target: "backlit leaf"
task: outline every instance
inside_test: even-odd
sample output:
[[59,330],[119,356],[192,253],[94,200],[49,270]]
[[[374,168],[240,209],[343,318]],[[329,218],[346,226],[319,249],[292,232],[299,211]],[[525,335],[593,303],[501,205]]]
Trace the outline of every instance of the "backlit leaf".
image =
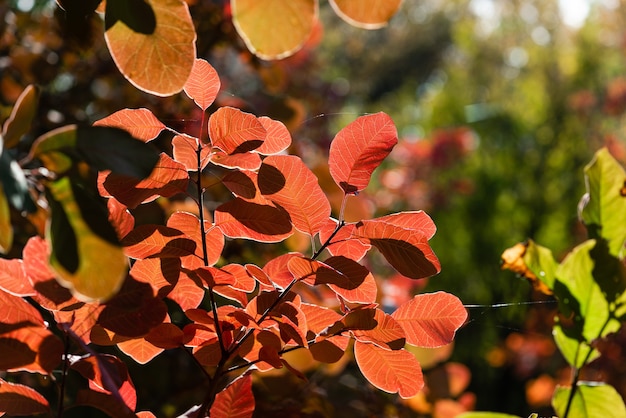
[[183,345],[183,331],[176,325],[169,323],[162,323],[151,330],[145,338],[146,341],[155,346],[160,348],[167,349],[177,348]]
[[247,202],[240,198],[236,198],[221,205],[215,210],[214,217],[215,223],[225,235],[231,238],[245,238],[263,242],[279,242],[291,235],[293,230],[289,215],[282,209],[270,206]]
[[130,270],[130,275],[134,280],[150,284],[155,295],[163,296],[167,295],[176,284],[179,279],[181,266],[180,261],[174,258],[148,258],[146,259],[139,259],[134,262]]
[[209,134],[212,145],[219,148],[227,154],[244,153],[258,148],[263,142],[266,136],[266,130],[254,115],[242,111],[236,108],[227,107],[221,107],[209,117]]
[[11,217],[9,203],[7,197],[4,192],[4,187],[2,181],[0,181],[0,253],[7,254],[11,249],[13,242],[13,227],[11,221]]
[[129,208],[133,209],[142,203],[146,203],[155,200],[158,196],[169,197],[186,192],[189,176],[186,167],[182,164],[175,161],[165,153],[161,153],[159,159],[152,173],[146,178],[142,180],[126,176],[119,175],[112,173],[100,173],[98,180],[100,192],[103,196],[108,197],[112,196]]
[[418,279],[432,276],[438,273],[441,269],[439,260],[429,246],[427,236],[420,232],[409,230],[388,223],[373,221],[363,221],[358,224],[354,234],[359,237],[368,239],[369,243],[378,249],[392,266],[400,273],[412,279]]
[[303,303],[300,307],[306,318],[308,329],[314,333],[318,334],[328,327],[332,325],[337,321],[341,319],[341,315],[331,309],[313,304]]
[[[151,34],[145,34],[136,32],[119,19],[116,23],[107,22],[107,29],[105,33],[105,39],[114,61],[122,73],[133,85],[142,90],[158,96],[169,96],[182,90],[191,72],[195,59],[195,45],[196,35],[194,26],[186,3],[178,0],[147,0],[154,13],[156,20],[156,26]],[[107,10],[106,18],[111,18]]]
[[[189,212],[177,211],[168,217],[167,226],[179,230],[189,239],[194,241],[196,246],[194,255],[185,257],[182,261],[183,267],[192,269],[197,267],[204,266],[203,253],[203,245],[201,235],[200,221],[197,216]],[[209,247],[213,250],[207,252],[209,266],[214,265],[219,259],[224,243],[223,235],[218,228],[211,228],[209,223],[205,221],[205,227],[207,241],[211,237]]]
[[0,312],[0,323],[8,324],[29,323],[38,326],[44,326],[44,319],[36,308],[25,300],[20,297],[1,291],[0,292],[0,304],[3,308]]
[[263,116],[265,117],[259,117],[258,119],[266,130],[266,137],[264,142],[254,151],[264,155],[270,155],[277,154],[287,149],[291,145],[292,139],[288,130],[282,122]]
[[89,406],[94,407],[104,412],[110,416],[113,416],[117,418],[134,418],[135,414],[130,410],[122,400],[111,395],[98,391],[86,389],[82,389],[77,392],[76,397],[72,404],[72,407],[79,406]]
[[185,274],[182,273],[175,287],[167,294],[167,298],[177,303],[183,311],[196,308],[200,305],[205,295],[205,292],[200,283],[193,280]]
[[221,270],[227,271],[231,274],[235,281],[231,286],[234,289],[240,290],[246,292],[251,292],[255,289],[256,285],[256,281],[247,271],[245,267],[239,264],[229,264],[221,267]]
[[210,162],[221,167],[244,170],[250,171],[251,170],[257,170],[261,165],[262,160],[259,155],[260,154],[247,152],[229,155],[220,151],[216,151],[211,157]]
[[14,371],[25,371],[43,374],[50,374],[59,364],[64,350],[62,341],[47,329],[42,327],[26,326],[8,332],[0,333],[0,352],[2,352],[2,359],[0,362],[3,366],[2,370]]
[[261,193],[286,210],[289,214],[294,227],[300,231],[313,236],[320,230],[330,216],[330,203],[318,183],[317,177],[306,166],[301,159],[295,156],[282,155],[266,156],[259,170],[258,181],[259,189]]
[[3,146],[6,150],[15,147],[23,135],[30,131],[32,123],[36,115],[40,93],[40,88],[32,84],[27,86],[22,92],[14,105],[9,118],[5,121],[1,132],[1,136],[4,142]]
[[104,309],[104,305],[92,304],[81,304],[78,308],[70,311],[63,310],[58,310],[52,311],[55,320],[61,329],[70,329],[77,337],[81,339],[84,344],[89,344],[91,341],[91,332],[97,321],[99,313]]
[[404,330],[401,326],[392,316],[385,313],[381,309],[376,309],[375,315],[374,319],[377,323],[376,327],[366,330],[354,330],[352,333],[357,341],[365,343],[372,343],[385,349],[398,350],[404,347],[405,343],[405,334]]
[[[188,135],[180,134],[175,136],[172,140],[173,153],[175,161],[185,165],[188,171],[198,171],[197,151],[198,147],[198,139]],[[207,166],[210,161],[210,154],[211,150],[209,146],[204,146],[201,151],[200,167],[203,169]]]
[[301,48],[309,37],[317,17],[318,9],[317,0],[264,0],[260,2],[256,0],[231,0],[231,5],[234,25],[250,51],[263,59],[280,59],[291,55]]
[[255,403],[252,388],[252,380],[251,375],[247,374],[232,382],[224,391],[218,393],[210,410],[210,414],[211,418],[251,418],[255,408]]
[[36,293],[26,275],[23,264],[23,260],[17,259],[13,259],[9,260],[5,259],[0,259],[0,292],[4,291],[12,295],[20,297],[32,296]]
[[114,198],[107,198],[107,206],[109,213],[109,220],[111,224],[116,230],[118,238],[122,238],[126,235],[133,229],[135,222],[134,218],[126,206],[121,203]]
[[202,366],[209,367],[216,366],[219,362],[221,358],[222,354],[218,338],[214,338],[214,339],[204,342],[196,347],[193,348],[193,355]]
[[303,256],[298,253],[285,253],[268,261],[263,268],[263,270],[270,279],[273,284],[284,289],[295,279],[289,268],[289,263],[291,259],[295,257],[300,258]]
[[24,385],[8,382],[0,379],[0,411],[14,416],[33,415],[49,413],[50,409],[48,402],[42,395],[29,387]]
[[[599,382],[579,382],[572,400],[568,417],[575,418],[600,417],[607,418],[618,418],[626,416],[626,408],[623,400],[620,394],[610,385]],[[552,404],[558,416],[565,416],[565,411],[568,404],[572,389],[569,387],[558,386],[555,392],[552,400]]]
[[374,171],[391,151],[398,141],[397,132],[395,125],[389,116],[382,112],[376,114],[361,116],[341,130],[335,137],[331,143],[328,162],[331,175],[336,183],[346,194],[356,194],[367,186]]
[[339,16],[351,25],[367,29],[377,29],[385,26],[390,19],[398,10],[403,0],[329,0],[332,7]]
[[343,256],[358,261],[362,259],[367,253],[372,246],[368,243],[364,242],[354,237],[354,233],[357,223],[347,223],[334,235],[332,235],[336,229],[338,224],[337,220],[330,218],[320,231],[319,235],[321,243],[326,243],[330,238],[330,242],[326,248],[332,256]]
[[405,211],[384,216],[374,219],[378,222],[382,222],[401,227],[405,229],[414,230],[423,233],[429,240],[433,237],[436,231],[436,227],[430,216],[423,211]]
[[122,242],[126,253],[130,258],[141,259],[155,257],[163,258],[180,257],[194,255],[196,250],[196,244],[193,240],[188,238],[186,234],[177,229],[161,225],[145,224],[147,225],[141,225],[126,235]]
[[412,299],[399,307],[391,316],[404,328],[407,343],[421,347],[437,347],[445,345],[452,341],[456,331],[465,321],[467,317],[467,312],[458,298],[451,294],[443,292],[417,295]]
[[361,371],[368,381],[381,390],[391,393],[397,392],[399,396],[405,399],[415,396],[424,386],[424,382],[420,365],[412,354],[403,349],[394,351],[389,351],[372,344],[363,343],[356,341],[354,347],[354,352],[356,361]]
[[191,73],[184,86],[184,91],[202,110],[206,110],[214,101],[220,89],[220,80],[216,70],[205,60],[196,58],[192,68]]
[[121,128],[129,132],[132,136],[145,142],[150,141],[157,137],[162,130],[167,127],[160,121],[155,116],[150,110],[145,108],[131,109],[126,108],[118,111],[93,123],[93,126],[104,126]]
[[146,364],[164,351],[164,349],[156,346],[142,338],[136,338],[120,342],[116,346],[124,353],[140,364]]
[[315,360],[325,363],[334,363],[340,360],[344,355],[349,342],[350,338],[345,336],[337,335],[316,342],[309,346],[309,350]]

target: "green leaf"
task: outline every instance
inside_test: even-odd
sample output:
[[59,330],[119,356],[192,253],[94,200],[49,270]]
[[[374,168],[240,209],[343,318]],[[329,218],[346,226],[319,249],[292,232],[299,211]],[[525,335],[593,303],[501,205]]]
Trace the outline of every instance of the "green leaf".
[[581,213],[582,220],[587,225],[591,238],[602,237],[608,241],[611,254],[619,258],[623,253],[623,248],[626,237],[626,197],[622,196],[620,192],[626,179],[626,172],[623,168],[611,155],[607,149],[603,148],[596,153],[593,159],[585,168],[585,177],[587,192],[581,203],[582,208]]
[[11,223],[10,214],[10,210],[2,184],[0,181],[0,252],[4,254],[8,253],[12,246],[13,240],[13,229]]
[[579,369],[585,365],[598,358],[600,354],[597,350],[591,347],[588,343],[581,341],[576,337],[569,336],[567,330],[562,327],[558,322],[553,327],[553,335],[556,344],[565,359],[571,366]]
[[9,151],[5,150],[0,156],[0,178],[3,188],[5,197],[9,204],[19,211],[25,211],[32,212],[36,211],[36,207],[30,195],[26,178],[20,166],[11,156]]
[[[98,201],[92,199],[82,185],[68,177],[64,177],[47,185],[47,196],[51,211],[51,215],[46,235],[51,247],[50,264],[58,275],[58,281],[65,287],[69,288],[76,297],[84,301],[108,299],[116,293],[126,276],[128,262],[119,243],[111,241],[117,241],[111,226],[98,206]],[[100,212],[100,218],[96,219]]]
[[523,259],[528,269],[532,271],[538,279],[546,285],[550,290],[554,289],[555,274],[558,266],[558,264],[554,258],[550,249],[539,245],[529,239]]
[[[567,418],[593,418],[597,417],[608,418],[622,418],[626,416],[626,408],[620,395],[612,386],[598,382],[579,382],[573,397]],[[552,403],[557,415],[562,417],[565,416],[568,401],[572,388],[558,386],[553,398]]]
[[12,110],[11,114],[4,124],[2,131],[2,135],[4,138],[4,147],[8,149],[15,147],[23,135],[29,131],[33,120],[36,114],[39,98],[40,89],[33,85],[28,85],[20,95]]

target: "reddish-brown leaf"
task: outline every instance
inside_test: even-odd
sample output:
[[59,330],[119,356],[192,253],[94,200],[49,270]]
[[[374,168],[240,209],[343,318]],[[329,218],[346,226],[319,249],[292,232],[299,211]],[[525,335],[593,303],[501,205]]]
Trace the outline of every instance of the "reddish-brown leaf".
[[194,255],[196,250],[196,244],[193,240],[188,238],[185,233],[177,229],[161,225],[146,224],[139,226],[129,233],[122,241],[127,256],[137,259],[142,259],[154,257],[164,258],[179,257]]
[[350,338],[342,335],[337,335],[316,342],[308,347],[314,359],[324,363],[334,363],[340,360],[343,356],[350,340]]
[[356,340],[365,343],[372,343],[385,349],[398,350],[404,347],[406,341],[404,329],[401,326],[392,316],[385,313],[381,309],[376,309],[376,313],[374,318],[377,323],[375,328],[368,330],[355,330],[352,332]]
[[248,171],[257,170],[261,165],[262,161],[259,154],[248,152],[229,155],[221,151],[216,151],[211,156],[210,162],[219,166],[231,169],[236,169]]
[[372,245],[356,238],[353,235],[356,228],[356,223],[346,223],[334,236],[332,235],[338,225],[338,221],[330,217],[320,231],[320,240],[323,244],[330,239],[330,243],[326,248],[332,256],[344,256],[353,260],[358,261],[362,259],[367,253]]
[[242,306],[246,306],[248,302],[248,297],[246,292],[242,291],[226,286],[218,287],[213,289],[214,292],[226,298],[238,302]]
[[80,308],[70,311],[60,310],[56,310],[52,312],[58,325],[62,327],[66,326],[87,345],[91,342],[90,334],[92,329],[96,324],[99,313],[104,309],[104,305],[92,304],[83,304]]
[[124,353],[140,364],[146,364],[164,351],[164,349],[156,346],[147,341],[143,338],[136,338],[117,343],[117,347]]
[[252,388],[252,380],[250,375],[247,374],[232,382],[224,391],[217,394],[215,401],[210,410],[210,414],[211,418],[251,418],[255,408],[255,403]]
[[98,178],[98,186],[101,195],[107,197],[114,197],[129,208],[134,209],[140,204],[149,202],[155,200],[158,196],[169,197],[186,192],[189,176],[186,167],[182,164],[175,161],[165,153],[161,153],[160,158],[152,172],[148,178],[141,180],[132,177],[114,174],[109,172],[100,172]]
[[44,239],[36,236],[30,238],[23,251],[24,267],[26,273],[33,287],[37,293],[32,297],[36,302],[47,310],[58,310],[82,303],[72,296],[69,290],[61,286],[55,278],[56,276],[49,267],[48,261],[48,245]]
[[240,355],[249,362],[260,360],[262,356],[264,360],[259,362],[255,363],[255,366],[262,371],[266,371],[278,366],[277,368],[281,368],[280,355],[278,359],[272,358],[271,353],[278,354],[282,347],[281,337],[274,333],[277,330],[254,330],[254,338],[249,338],[242,346],[240,350]]
[[363,309],[354,310],[349,312],[338,321],[324,331],[324,335],[331,335],[338,334],[344,331],[353,330],[373,330],[379,323],[374,319],[377,313],[377,309],[371,308],[365,308]]
[[381,252],[388,262],[400,273],[412,279],[419,279],[429,277],[439,273],[441,267],[438,259],[428,244],[428,237],[419,231],[406,229],[389,223],[373,220],[359,222],[354,233],[357,237],[366,239]]
[[44,327],[45,323],[42,316],[39,312],[33,305],[29,304],[26,300],[0,290],[0,324],[29,324],[36,326]]
[[135,414],[131,411],[121,399],[110,394],[104,393],[103,392],[89,389],[82,389],[77,392],[76,397],[72,404],[72,407],[79,406],[89,406],[97,408],[112,417],[121,418],[136,418]]
[[370,115],[361,116],[341,130],[335,137],[331,144],[328,161],[330,173],[337,185],[342,188],[345,194],[354,194],[362,190],[367,186],[374,171],[391,151],[398,141],[396,128],[391,118],[383,112]]
[[273,206],[270,199],[263,196],[258,190],[258,174],[251,171],[246,171],[234,170],[225,175],[221,182],[233,193],[233,195],[249,202],[260,204]]
[[0,292],[4,291],[14,296],[19,297],[34,296],[36,293],[29,280],[24,269],[23,260],[17,259],[13,259],[9,260],[5,259],[0,259]]
[[221,230],[223,234],[231,238],[245,238],[263,242],[279,242],[291,235],[293,230],[290,218],[288,214],[285,210],[275,207],[248,202],[240,198],[236,198],[221,205],[215,210],[214,217],[215,223]]
[[193,348],[193,354],[200,364],[206,367],[216,366],[219,362],[222,356],[222,354],[218,338],[215,338],[204,342],[196,347]]
[[300,231],[313,236],[320,230],[330,216],[330,203],[318,183],[317,177],[306,166],[301,159],[295,156],[281,155],[273,155],[265,158],[259,170],[258,181],[259,190],[263,195],[282,207],[289,213],[294,227]]
[[126,235],[134,228],[135,220],[131,213],[129,212],[128,208],[116,199],[112,197],[107,199],[107,205],[109,212],[109,220],[114,227],[120,240],[122,238]]
[[0,358],[1,370],[16,371],[26,371],[35,373],[46,374],[51,373],[54,368],[60,363],[63,352],[63,344],[58,337],[53,334],[47,329],[33,326],[27,326],[6,332],[0,334]]
[[333,291],[347,302],[355,303],[372,304],[377,300],[378,288],[374,276],[370,273],[368,273],[361,284],[357,287],[353,289],[344,289],[336,285],[330,284],[329,286]]
[[403,327],[408,344],[422,347],[440,347],[453,341],[456,330],[467,320],[467,312],[458,298],[451,294],[443,292],[416,295],[413,299],[399,307],[391,316]]
[[263,126],[266,129],[267,135],[263,144],[254,151],[264,155],[270,155],[277,154],[287,149],[291,145],[292,139],[290,134],[285,125],[281,122],[264,116],[258,118],[259,121]]
[[236,108],[226,106],[220,108],[209,117],[209,135],[213,146],[218,148],[228,154],[244,153],[258,148],[262,143],[266,136],[266,130],[254,115],[242,111]]
[[212,288],[216,286],[227,286],[231,285],[235,283],[235,279],[233,275],[227,271],[212,267],[200,267],[190,272],[189,272],[191,276],[196,275],[201,281],[205,287]]
[[390,19],[398,10],[403,0],[387,0],[383,1],[377,0],[329,0],[332,7],[339,16],[351,25],[367,29],[377,29],[385,26]]
[[205,60],[196,58],[192,68],[191,73],[184,86],[184,91],[202,110],[206,110],[214,101],[220,89],[220,80],[216,70]]
[[[193,214],[188,212],[176,211],[168,218],[166,226],[180,231],[189,239],[195,243],[195,250],[193,254],[181,257],[182,266],[189,269],[192,269],[204,266],[202,241],[199,218]],[[217,262],[216,258],[211,264],[212,265]],[[205,222],[205,229],[208,225],[208,222]]]
[[381,390],[392,393],[398,392],[399,396],[405,399],[413,397],[423,388],[424,382],[420,364],[412,354],[403,349],[399,350],[391,351],[381,348],[373,344],[363,343],[356,341],[354,347],[354,352],[356,361],[361,371],[368,381]]
[[170,349],[179,347],[183,345],[183,331],[177,326],[171,323],[162,323],[154,328],[145,336],[145,340],[157,347],[165,349]]
[[121,128],[129,132],[132,136],[145,142],[150,141],[157,137],[162,130],[166,128],[164,124],[158,120],[154,114],[149,109],[143,108],[137,109],[123,109],[93,123],[94,126],[104,126]]
[[12,416],[28,416],[49,413],[50,409],[48,401],[39,393],[27,386],[8,382],[0,379],[0,413],[6,413]]
[[[175,160],[185,166],[188,171],[197,171],[198,169],[197,151],[198,147],[198,139],[189,135],[179,134],[172,139],[173,155]],[[207,146],[203,146],[201,150],[200,161],[200,166],[202,170],[207,166],[210,160],[210,155],[211,149]]]
[[217,334],[214,329],[208,326],[200,324],[194,323],[185,326],[183,330],[183,342],[185,346],[190,347],[196,347],[201,345],[206,342],[217,340]]
[[274,286],[271,280],[265,271],[259,267],[255,265],[251,264],[246,264],[245,267],[247,271],[260,285],[261,290],[265,291],[266,290],[274,290]]

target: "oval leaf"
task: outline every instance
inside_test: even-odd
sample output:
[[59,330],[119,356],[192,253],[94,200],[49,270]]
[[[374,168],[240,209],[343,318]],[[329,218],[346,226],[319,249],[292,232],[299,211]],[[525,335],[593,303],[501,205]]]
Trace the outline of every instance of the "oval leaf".
[[132,136],[141,140],[147,142],[157,137],[162,130],[166,128],[164,124],[158,120],[154,114],[149,109],[143,108],[137,109],[123,109],[93,123],[94,126],[104,126],[121,128],[129,132]]
[[330,4],[338,15],[345,21],[354,26],[366,29],[377,29],[385,26],[390,19],[398,10],[403,0],[329,0]]
[[30,130],[32,122],[35,117],[39,100],[40,89],[36,86],[32,85],[28,85],[22,92],[18,98],[13,108],[9,117],[5,122],[2,130],[3,146],[7,149],[15,147],[18,143],[22,136]]
[[251,418],[255,408],[255,403],[252,388],[252,380],[250,374],[246,375],[234,381],[224,390],[216,396],[215,401],[210,410],[210,416],[213,418]]
[[267,134],[265,140],[261,146],[254,151],[264,155],[270,155],[277,154],[287,149],[291,145],[292,139],[288,130],[282,122],[266,117],[259,117],[258,119],[266,130]]
[[191,73],[184,87],[185,92],[202,110],[206,110],[214,101],[220,89],[220,80],[217,72],[205,59],[196,59],[192,68]]
[[245,238],[263,242],[279,242],[291,235],[293,230],[289,216],[284,210],[275,207],[248,202],[240,198],[236,198],[219,206],[215,211],[214,215],[215,223],[225,235],[231,238]]
[[227,154],[244,153],[259,147],[266,137],[266,130],[254,115],[242,111],[232,107],[221,107],[209,117],[209,134],[212,145],[219,148]]
[[48,413],[50,409],[48,402],[42,395],[29,387],[20,384],[10,383],[0,379],[0,411],[16,416],[25,415],[34,415]]

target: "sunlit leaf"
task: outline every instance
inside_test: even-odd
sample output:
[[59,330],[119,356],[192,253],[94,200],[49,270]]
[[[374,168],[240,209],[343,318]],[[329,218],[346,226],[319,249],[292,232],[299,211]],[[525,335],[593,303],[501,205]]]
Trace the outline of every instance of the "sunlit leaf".
[[291,252],[291,253],[282,254],[268,261],[263,268],[263,272],[270,278],[272,284],[281,288],[286,288],[295,278],[289,267],[290,260],[295,257],[300,258],[303,256],[298,253]]
[[501,256],[502,263],[501,267],[511,271],[528,279],[534,289],[548,295],[552,295],[554,286],[555,275],[555,271],[558,265],[549,249],[538,245],[532,239],[525,243],[519,243],[503,252]]
[[229,264],[221,267],[221,270],[227,271],[231,274],[235,281],[231,286],[234,289],[240,290],[246,292],[251,292],[255,289],[256,285],[256,281],[247,271],[245,267],[239,264]]
[[181,274],[181,275],[175,287],[167,294],[167,298],[177,303],[183,311],[196,308],[200,305],[205,295],[205,292],[201,284],[193,280],[186,274]]
[[91,331],[96,325],[97,320],[100,313],[104,308],[104,305],[94,304],[80,304],[78,308],[71,310],[56,310],[52,311],[55,320],[61,329],[69,329],[76,336],[82,340],[84,344],[89,344],[91,341]]
[[158,120],[154,114],[148,109],[142,107],[137,109],[123,109],[93,123],[94,126],[104,126],[121,128],[129,132],[132,136],[145,142],[147,142],[157,137],[162,130],[166,128],[164,124]]
[[403,0],[329,0],[332,7],[339,16],[351,25],[367,29],[377,29],[385,26],[390,19],[398,10]]
[[0,253],[7,254],[11,249],[13,242],[13,227],[11,221],[10,207],[6,196],[4,192],[4,187],[2,182],[0,180]]
[[308,329],[315,334],[318,334],[328,327],[332,325],[337,321],[341,319],[341,315],[331,309],[313,304],[303,303],[300,307],[306,318]]
[[165,197],[171,197],[177,194],[186,192],[189,176],[186,167],[182,164],[174,160],[165,153],[161,153],[159,159],[152,173],[146,178],[142,180],[126,176],[118,175],[111,173],[100,173],[98,180],[100,193],[104,196],[108,197],[112,196],[129,208],[134,209],[140,204],[149,202],[155,200],[159,195]]
[[259,170],[258,181],[259,189],[262,194],[287,211],[295,228],[312,236],[318,232],[326,222],[330,215],[330,203],[318,183],[317,177],[306,166],[301,159],[295,156],[280,155],[266,157]]
[[249,50],[261,58],[266,59],[280,59],[291,55],[301,48],[310,35],[317,17],[318,9],[317,0],[264,0],[260,2],[256,0],[231,0],[231,5],[233,17],[233,22],[237,31],[244,41]]
[[263,242],[279,242],[291,235],[293,230],[289,215],[282,209],[266,205],[263,205],[247,202],[240,198],[236,198],[221,205],[215,210],[214,217],[215,223],[225,235],[231,238],[245,238]]
[[169,349],[181,347],[183,344],[183,331],[176,325],[169,323],[162,323],[154,328],[145,336],[145,340],[157,347],[165,349]]
[[131,258],[142,259],[153,257],[166,258],[175,257],[173,258],[194,255],[196,250],[196,243],[180,230],[162,225],[145,224],[147,225],[141,225],[126,235],[122,242],[124,246],[125,253]]
[[385,313],[381,309],[376,309],[374,319],[377,324],[374,328],[366,330],[354,330],[352,333],[357,341],[364,343],[371,343],[386,349],[398,350],[404,347],[406,341],[404,329],[392,316]]
[[11,371],[26,371],[45,375],[51,373],[60,363],[64,348],[61,340],[47,329],[42,327],[28,326],[2,333],[0,329],[0,352],[2,352],[1,369]]
[[[4,123],[1,136],[4,142],[2,146],[7,150],[16,146],[23,135],[30,131],[32,123],[36,115],[39,100],[40,90],[36,85],[28,85],[22,92],[18,98],[13,108],[9,117]],[[0,152],[2,147],[0,147]]]
[[467,317],[467,312],[458,298],[451,294],[443,292],[417,295],[412,299],[399,307],[391,316],[404,328],[407,343],[422,347],[437,347],[445,345],[452,341],[456,331],[465,321]]
[[236,108],[227,107],[221,107],[209,117],[209,134],[212,145],[222,150],[227,154],[231,154],[244,153],[258,148],[263,142],[266,136],[266,130],[258,119],[254,115],[242,111]]
[[211,157],[210,162],[216,165],[227,168],[245,170],[249,171],[252,170],[257,170],[261,165],[262,160],[259,154],[247,152],[229,155],[220,151],[216,151]]
[[[198,139],[188,135],[176,135],[172,140],[173,153],[175,161],[176,161],[184,165],[190,171],[198,171],[197,148],[198,150]],[[210,154],[211,148],[207,146],[204,146],[201,151],[200,162],[201,169],[204,169],[210,161]]]
[[315,360],[325,363],[334,363],[340,360],[344,355],[348,345],[350,338],[342,335],[337,335],[316,342],[309,346],[309,350]]
[[429,246],[427,236],[418,231],[404,229],[395,225],[373,220],[371,221],[363,221],[358,224],[354,235],[359,237],[368,239],[369,243],[380,251],[388,262],[400,273],[412,279],[418,279],[432,276],[438,273],[441,269],[439,260]]
[[437,229],[434,223],[428,214],[421,210],[419,211],[405,211],[384,216],[374,219],[378,222],[382,222],[401,227],[402,228],[417,231],[423,233],[429,240],[433,237]]
[[30,387],[23,385],[14,383],[10,383],[4,380],[0,379],[0,411],[15,416],[25,416],[49,413],[50,409],[48,402],[43,396]]
[[197,58],[194,63],[188,79],[184,86],[184,91],[202,110],[206,110],[214,101],[220,89],[220,80],[216,70],[205,60]]
[[158,96],[169,96],[182,90],[191,72],[195,59],[195,45],[196,35],[194,26],[186,3],[178,0],[147,0],[155,16],[156,26],[151,34],[137,33],[121,20],[112,23],[108,9],[105,16],[108,20],[105,39],[114,61],[122,73],[133,85],[142,90]]
[[124,353],[140,364],[146,364],[164,351],[164,349],[156,346],[142,338],[135,338],[120,342],[117,344],[118,348]]
[[255,403],[252,388],[252,379],[250,375],[246,374],[233,382],[223,391],[217,394],[215,401],[210,410],[210,416],[213,418],[251,418],[255,408]]
[[376,114],[361,116],[341,130],[335,137],[331,143],[328,162],[331,176],[346,194],[356,194],[367,186],[373,172],[381,163],[391,151],[398,141],[396,128],[391,118],[383,112]]
[[[572,399],[568,417],[573,418],[604,417],[602,418],[620,418],[626,416],[626,408],[623,400],[620,394],[610,385],[599,382],[579,382]],[[558,386],[552,400],[552,404],[558,416],[565,416],[565,412],[568,404],[572,388],[568,387]]]
[[292,139],[288,130],[282,122],[266,117],[259,117],[258,119],[266,130],[266,137],[263,143],[254,151],[264,155],[270,155],[277,154],[287,149],[291,145]]
[[134,227],[135,219],[129,211],[127,207],[114,198],[107,198],[107,206],[109,213],[109,220],[111,224],[116,230],[118,238],[122,238],[128,234]]
[[599,351],[591,346],[591,344],[584,341],[580,341],[580,336],[576,332],[564,327],[558,322],[553,325],[552,334],[557,347],[567,362],[572,366],[577,368],[581,368],[586,364],[600,357]]
[[320,231],[319,235],[321,243],[325,243],[330,239],[329,243],[326,248],[333,256],[343,256],[358,261],[362,259],[367,253],[372,246],[368,243],[364,242],[354,237],[354,233],[357,224],[353,223],[347,223],[336,233],[332,235],[337,228],[338,222],[334,219],[330,218]]
[[209,367],[216,366],[219,362],[221,358],[222,354],[218,338],[214,338],[214,339],[204,342],[193,349],[193,355],[202,366]]
[[[194,256],[188,256],[182,259],[182,263],[183,267],[192,269],[197,267],[204,266],[203,243],[201,236],[200,220],[197,216],[188,212],[179,211],[172,214],[168,219],[166,226],[179,230],[188,238],[194,241],[196,245]],[[205,241],[207,245],[207,262],[209,266],[216,264],[220,257],[224,244],[224,237],[219,228],[214,227],[209,223],[205,221]]]
[[5,259],[0,259],[0,290],[19,297],[32,296],[36,293],[34,289],[29,281],[24,269],[23,260],[17,259],[13,259],[9,260]]
[[355,358],[360,370],[370,383],[379,389],[391,393],[397,392],[399,396],[405,399],[415,396],[424,386],[424,382],[420,365],[412,354],[403,349],[399,350],[391,351],[378,347],[375,345],[356,341],[354,347]]
[[28,323],[37,326],[44,326],[44,321],[42,316],[37,309],[23,298],[1,291],[0,292],[0,306],[4,307],[0,311],[0,323],[9,324]]

